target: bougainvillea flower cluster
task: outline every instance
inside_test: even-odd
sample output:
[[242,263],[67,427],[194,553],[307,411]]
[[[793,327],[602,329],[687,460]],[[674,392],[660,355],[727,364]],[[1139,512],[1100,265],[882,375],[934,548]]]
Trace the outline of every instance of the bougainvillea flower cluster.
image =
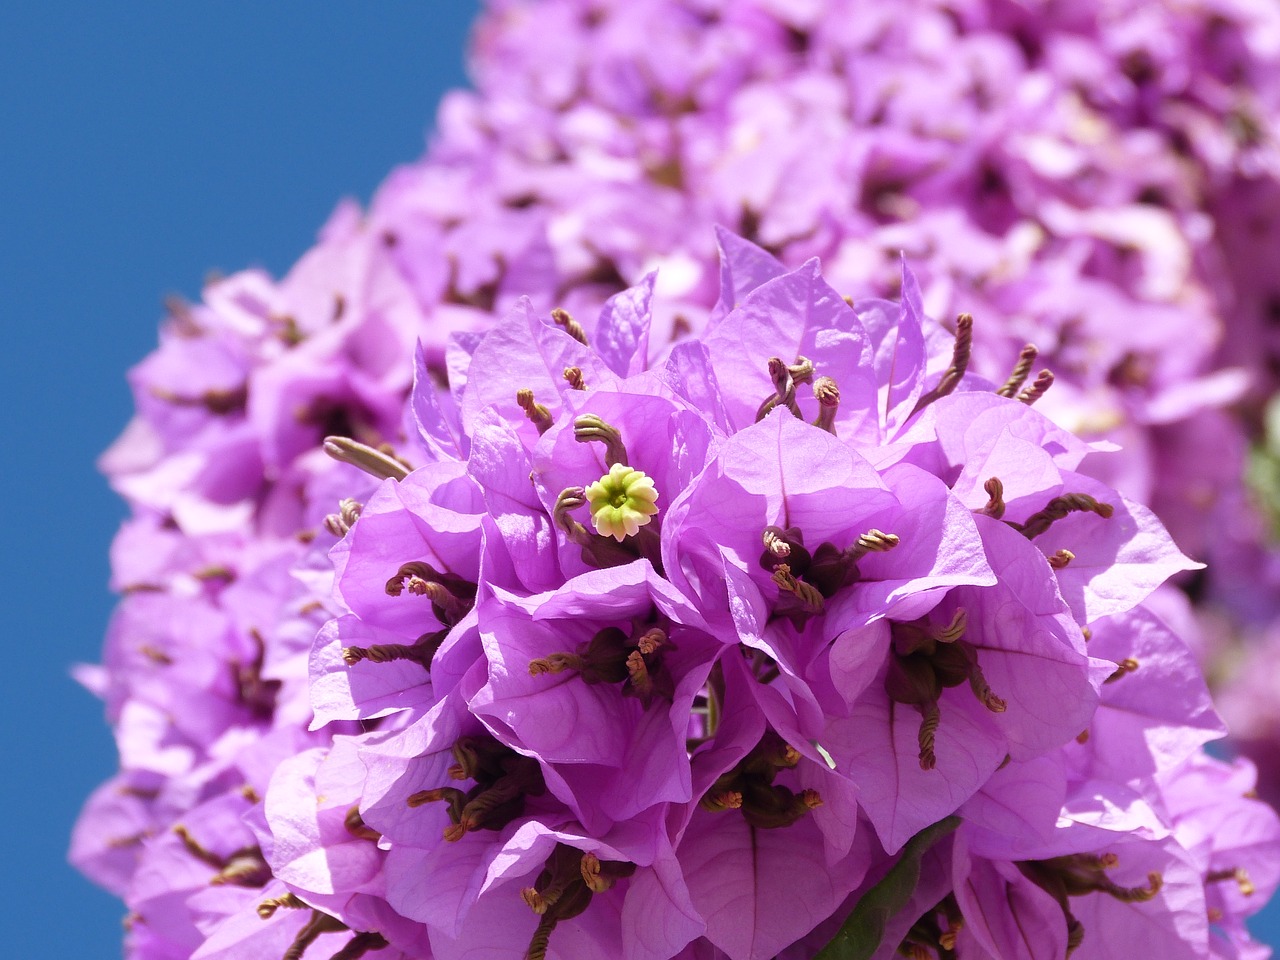
[[[1252,770],[1207,758],[1200,746],[1222,732],[1190,650],[1145,603],[1169,575],[1192,566],[1149,511],[1076,468],[1096,450],[1038,412],[1045,381],[1019,366],[998,384],[968,372],[968,358],[982,347],[982,323],[962,315],[950,334],[924,318],[915,277],[904,271],[902,301],[847,300],[825,282],[815,260],[789,271],[750,243],[721,233],[724,287],[707,333],[670,344],[653,339],[653,278],[610,299],[593,323],[519,302],[488,333],[451,342],[448,383],[437,384],[420,349],[405,442],[395,453],[335,435],[324,446],[353,486],[295,565],[297,611],[278,626],[293,637],[321,607],[332,613],[309,650],[310,725],[277,725],[196,787],[204,793],[166,833],[89,854],[105,873],[118,850],[141,846],[128,890],[138,956],[297,956],[734,958],[813,957],[923,831],[942,832],[881,946],[922,956],[1113,955],[1118,946],[1157,943],[1174,957],[1235,956],[1253,948],[1242,922],[1274,889],[1280,821],[1249,793]],[[289,705],[291,664],[251,661],[237,673],[244,710],[255,692]],[[131,783],[102,803],[101,818],[148,799]],[[315,555],[330,543],[331,578]],[[223,737],[249,736],[242,718]]]
[[[998,0],[902,4],[496,0],[475,34],[476,91],[448,97],[429,156],[391,175],[366,214],[345,204],[283,281],[252,270],[210,283],[199,305],[173,303],[159,350],[131,373],[139,413],[103,465],[134,511],[113,548],[114,586],[123,593],[102,665],[79,674],[108,703],[122,770],[92,797],[73,842],[73,860],[128,903],[132,957],[466,957],[551,956],[812,957],[851,916],[893,905],[881,952],[963,957],[1146,953],[1156,941],[1177,956],[1256,956],[1241,922],[1274,888],[1274,815],[1251,798],[1253,771],[1199,752],[1221,729],[1181,636],[1201,635],[1169,575],[1266,630],[1266,532],[1238,479],[1247,437],[1227,405],[1260,396],[1269,376],[1279,12],[1264,2],[1006,4]],[[1258,743],[1275,734],[1239,693],[1225,703]],[[1206,573],[1191,565],[1141,503],[1149,503]]]

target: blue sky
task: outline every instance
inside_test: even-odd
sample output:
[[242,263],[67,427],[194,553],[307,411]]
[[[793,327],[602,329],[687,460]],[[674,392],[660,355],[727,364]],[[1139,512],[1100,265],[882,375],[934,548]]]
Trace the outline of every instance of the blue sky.
[[[0,322],[7,439],[0,457],[8,546],[0,560],[11,603],[9,668],[3,677],[10,735],[4,738],[5,770],[18,771],[3,797],[8,862],[5,955],[37,960],[120,956],[122,906],[64,864],[68,835],[81,802],[114,768],[114,749],[98,703],[68,679],[73,662],[96,660],[113,600],[107,589],[107,545],[125,510],[94,470],[94,459],[124,425],[131,409],[124,371],[153,348],[164,294],[197,295],[206,272],[260,265],[279,275],[305,250],[332,207],[344,195],[365,199],[394,165],[417,157],[441,92],[464,83],[463,40],[477,0],[380,0],[375,4],[229,0],[214,4],[135,2],[112,4],[52,0],[41,4],[0,4],[0,90]],[[1280,907],[1257,930],[1280,943]]]

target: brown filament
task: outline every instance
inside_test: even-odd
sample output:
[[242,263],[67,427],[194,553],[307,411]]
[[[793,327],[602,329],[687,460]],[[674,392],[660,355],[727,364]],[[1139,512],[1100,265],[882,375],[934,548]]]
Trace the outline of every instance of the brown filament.
[[1010,375],[1003,385],[997,389],[996,394],[1003,397],[1011,398],[1015,397],[1030,374],[1031,369],[1038,355],[1038,350],[1033,344],[1027,344],[1021,349],[1018,360]]
[[561,308],[556,308],[551,311],[551,319],[571,337],[583,345],[588,345],[588,341],[584,330],[580,323],[573,318],[568,312]]
[[922,770],[930,770],[936,767],[936,756],[934,751],[935,737],[940,721],[940,708],[936,702],[931,702],[922,706],[922,721],[918,733],[919,755],[919,763]]
[[1016,399],[1027,405],[1032,405],[1045,394],[1052,385],[1055,379],[1054,374],[1048,370],[1043,370],[1037,376],[1033,383],[1019,394]]

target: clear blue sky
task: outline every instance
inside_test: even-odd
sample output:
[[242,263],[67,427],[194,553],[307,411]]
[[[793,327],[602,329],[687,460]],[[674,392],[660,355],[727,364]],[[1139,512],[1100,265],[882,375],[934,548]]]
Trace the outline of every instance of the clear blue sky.
[[[50,0],[0,5],[0,132],[0,322],[6,438],[0,460],[7,548],[0,557],[11,612],[3,690],[6,706],[4,822],[6,932],[0,953],[26,960],[83,960],[120,956],[122,906],[64,864],[69,832],[82,800],[114,770],[114,749],[98,703],[72,683],[67,672],[75,661],[96,661],[112,600],[106,588],[108,543],[124,510],[94,471],[94,459],[126,422],[131,406],[123,373],[154,346],[162,296],[172,291],[195,297],[207,270],[262,265],[279,275],[302,253],[339,197],[366,198],[392,166],[416,157],[442,91],[463,84],[463,40],[477,0],[381,0],[377,3],[224,0],[217,4]],[[1280,943],[1280,907],[1257,930]]]

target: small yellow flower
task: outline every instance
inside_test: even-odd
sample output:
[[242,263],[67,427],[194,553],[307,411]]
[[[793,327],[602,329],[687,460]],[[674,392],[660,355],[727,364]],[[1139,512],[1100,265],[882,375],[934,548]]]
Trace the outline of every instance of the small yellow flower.
[[659,509],[656,505],[658,494],[652,479],[642,472],[616,462],[606,475],[586,488],[585,495],[589,504],[593,525],[600,535],[613,537],[620,542],[627,536],[634,535],[656,515]]

